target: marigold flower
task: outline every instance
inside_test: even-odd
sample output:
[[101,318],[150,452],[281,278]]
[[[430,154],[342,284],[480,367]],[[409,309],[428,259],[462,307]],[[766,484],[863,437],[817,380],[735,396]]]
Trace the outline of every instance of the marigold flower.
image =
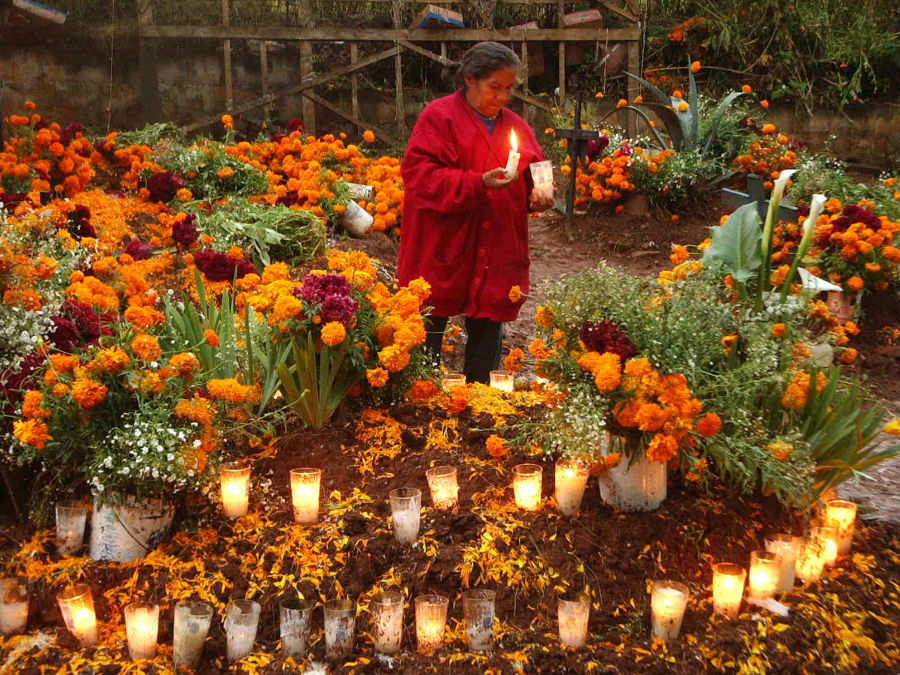
[[390,372],[401,372],[409,363],[409,353],[403,350],[398,345],[389,345],[381,350],[378,355],[379,362]]
[[771,335],[777,338],[781,338],[785,335],[786,329],[785,325],[782,323],[777,323],[772,326],[771,331]]
[[856,360],[858,355],[858,351],[854,348],[848,347],[841,353],[840,358],[841,361],[846,364],[849,364]]
[[635,421],[639,430],[652,432],[659,431],[668,420],[670,416],[669,411],[654,403],[645,403],[639,407],[635,415]]
[[165,322],[165,315],[151,307],[134,305],[127,308],[124,313],[124,319],[137,328],[145,330],[155,325],[161,324]]
[[850,290],[855,292],[860,291],[864,287],[864,283],[861,277],[857,276],[852,276],[846,282],[847,286]]
[[230,167],[225,167],[217,171],[217,176],[222,179],[227,179],[233,177],[235,171]]
[[709,412],[697,422],[697,430],[703,437],[708,438],[716,434],[720,431],[722,423],[720,417],[715,413]]
[[172,355],[169,359],[169,366],[177,371],[181,376],[186,377],[200,371],[201,365],[197,357],[192,352],[183,352]]
[[26,392],[23,398],[22,409],[22,415],[27,419],[32,419],[45,418],[50,416],[51,412],[41,407],[43,395],[40,391],[31,390]]
[[366,379],[371,386],[379,388],[384,386],[387,383],[389,375],[385,369],[379,367],[374,369],[368,369],[366,372]]
[[622,375],[621,364],[621,358],[617,353],[608,352],[601,355],[598,361],[596,369],[593,371],[595,385],[600,393],[608,393],[616,389],[621,382]]
[[186,188],[181,188],[176,191],[176,199],[180,202],[184,203],[192,200],[193,196],[192,192]]
[[194,422],[208,427],[212,424],[213,418],[213,414],[209,400],[196,393],[190,400],[186,399],[182,399],[178,401],[175,407],[175,413],[176,417]]
[[104,384],[88,379],[84,378],[82,379],[76,379],[72,386],[72,396],[76,403],[84,410],[89,410],[93,408],[104,401],[108,392],[108,388]]
[[678,104],[678,111],[681,112],[686,112],[689,108],[688,102],[682,101]]
[[211,347],[218,347],[220,343],[219,337],[215,331],[211,329],[204,329],[203,336],[205,343]]
[[683,93],[679,90],[674,90],[672,94],[673,99],[674,98],[681,99],[683,98]]
[[723,337],[720,341],[726,353],[730,353],[734,346],[737,341],[737,335],[734,334],[730,334]]
[[760,100],[760,106],[764,109],[768,109],[770,105],[768,100],[764,99]]
[[511,372],[516,372],[522,368],[522,364],[525,357],[522,349],[514,347],[504,359],[504,368]]
[[447,407],[450,412],[457,414],[462,413],[469,405],[470,396],[468,388],[464,386],[454,387],[449,394],[449,401]]
[[663,463],[667,462],[676,455],[678,448],[678,441],[670,435],[657,433],[651,440],[646,450],[646,456],[649,460]]
[[892,435],[900,435],[900,419],[894,418],[883,427],[882,432]]
[[644,357],[636,357],[628,359],[625,363],[624,372],[626,376],[639,378],[648,375],[654,371],[654,370],[648,359]]
[[206,386],[207,390],[211,396],[237,404],[252,402],[258,398],[258,393],[254,387],[240,384],[235,378],[226,378],[224,379],[212,379],[208,381]]
[[38,419],[30,419],[26,420],[16,420],[13,425],[13,433],[16,438],[26,445],[30,445],[38,449],[44,449],[46,442],[53,439],[46,424],[42,421]]
[[331,321],[324,325],[321,332],[321,336],[323,343],[330,347],[334,347],[343,342],[346,337],[346,329],[342,323],[335,321]]
[[689,253],[686,246],[674,244],[672,244],[672,252],[669,257],[672,263],[676,265],[681,264],[689,258]]
[[748,94],[752,93],[752,88],[751,86],[747,84],[743,84],[741,87],[741,91],[746,94]]
[[486,450],[493,458],[502,458],[506,453],[506,449],[504,441],[502,438],[492,433],[488,438],[486,442]]
[[371,130],[367,129],[363,131],[363,138],[366,142],[370,143],[374,142],[375,138],[374,134]]
[[535,337],[529,344],[528,349],[530,354],[537,359],[547,359],[552,357],[553,353],[543,342],[543,341]]
[[551,309],[540,304],[535,311],[534,320],[536,324],[545,327],[549,327],[553,319],[553,314]]
[[228,114],[224,114],[220,118],[224,128],[227,129],[233,129],[233,117]]
[[622,108],[629,104],[627,100],[623,98],[618,100],[616,106],[618,108]]
[[691,72],[696,74],[700,71],[701,67],[701,65],[699,61],[694,61],[693,63],[692,61],[690,68]]
[[52,368],[59,373],[66,373],[72,370],[79,365],[80,361],[77,357],[58,353],[49,355],[48,359]]
[[782,440],[776,440],[766,445],[766,449],[777,459],[781,461],[785,460],[790,455],[793,450],[793,445]]
[[130,361],[130,357],[121,349],[115,346],[101,351],[87,365],[87,369],[92,372],[102,373],[117,374],[126,368]]
[[599,99],[604,97],[604,93],[601,91],[597,91],[595,94],[595,98],[597,98]]
[[522,292],[520,286],[516,285],[510,289],[508,297],[512,303],[517,303],[521,300],[522,296]]

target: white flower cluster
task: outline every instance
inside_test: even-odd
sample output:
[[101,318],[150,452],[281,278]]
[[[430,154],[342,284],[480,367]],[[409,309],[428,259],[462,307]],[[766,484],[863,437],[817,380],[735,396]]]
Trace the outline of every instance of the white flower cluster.
[[564,404],[552,413],[548,433],[545,440],[545,449],[563,456],[575,456],[587,454],[599,454],[607,436],[606,419],[609,407],[608,398],[599,394],[593,384],[580,383],[567,389],[567,394]]

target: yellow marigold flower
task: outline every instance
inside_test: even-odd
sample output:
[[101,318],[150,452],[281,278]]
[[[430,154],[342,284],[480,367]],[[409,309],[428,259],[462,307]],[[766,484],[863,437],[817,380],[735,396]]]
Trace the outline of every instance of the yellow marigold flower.
[[220,118],[224,128],[229,129],[233,128],[233,117],[228,114],[224,114]]
[[852,291],[856,292],[862,290],[864,283],[861,277],[857,276],[851,276],[846,283],[847,287]]
[[43,395],[40,391],[31,390],[26,392],[23,398],[22,409],[22,415],[27,419],[32,419],[45,418],[50,416],[51,412],[41,407]]
[[403,350],[398,345],[389,345],[381,350],[378,355],[380,363],[390,372],[401,372],[409,363],[409,353]]
[[709,412],[697,422],[697,430],[703,437],[708,438],[716,434],[720,431],[722,423],[720,417],[715,413]]
[[91,409],[105,400],[108,390],[106,386],[101,383],[85,378],[83,379],[77,379],[72,386],[72,396],[75,401],[82,409],[87,410]]
[[696,74],[700,71],[701,67],[701,65],[699,61],[694,61],[693,63],[692,61],[690,68],[691,72]]
[[686,112],[689,108],[688,102],[682,101],[678,104],[678,111],[681,112]]
[[553,312],[547,307],[542,305],[537,307],[534,317],[535,324],[545,327],[549,327],[553,319]]
[[174,369],[182,376],[188,376],[200,371],[201,365],[197,357],[192,352],[183,352],[172,355],[169,359],[169,366]]
[[646,456],[649,460],[663,463],[667,462],[676,455],[678,448],[678,442],[672,435],[656,433],[646,449]]
[[425,302],[431,293],[431,285],[423,278],[420,277],[411,281],[410,281],[407,287],[411,293],[418,298],[420,305]]
[[486,442],[486,450],[493,458],[502,458],[506,453],[506,449],[504,441],[502,438],[492,433],[488,438]]
[[385,369],[379,367],[374,369],[368,369],[366,372],[366,378],[369,384],[373,387],[382,387],[387,383],[389,375]]
[[211,426],[213,418],[211,406],[209,400],[195,393],[191,400],[186,399],[182,399],[177,402],[175,409],[175,413],[176,417],[198,423],[204,426]]
[[302,301],[290,294],[282,294],[277,297],[271,312],[268,318],[268,324],[271,325],[294,318],[301,314],[303,309]]
[[505,369],[512,372],[516,372],[522,368],[522,363],[524,359],[524,353],[522,349],[514,347],[504,359],[504,365]]
[[621,359],[619,355],[612,353],[605,353],[601,355],[596,368],[593,372],[595,385],[600,393],[608,393],[616,389],[621,382],[622,375],[621,366]]
[[262,284],[269,284],[278,280],[290,280],[290,270],[287,264],[283,262],[276,262],[268,265],[264,268],[261,279]]
[[624,99],[619,99],[616,105],[617,108],[622,108],[629,104],[627,100],[623,98]]
[[576,364],[585,372],[591,373],[593,374],[600,364],[600,354],[596,351],[587,351],[578,358]]
[[554,354],[543,342],[542,340],[536,338],[531,341],[528,347],[529,352],[535,359],[548,359]]
[[233,378],[227,378],[225,379],[212,379],[207,382],[207,390],[212,397],[239,404],[255,401],[257,397],[257,392],[253,386],[243,385]]
[[130,359],[124,351],[117,347],[112,347],[103,350],[97,354],[91,362],[87,365],[87,369],[92,372],[104,372],[115,375],[124,370],[130,362]]
[[230,167],[225,167],[217,171],[217,176],[222,179],[226,179],[231,178],[234,174],[234,170]]
[[184,203],[192,200],[193,196],[192,192],[186,188],[181,188],[176,191],[176,199],[180,202]]
[[672,244],[672,252],[669,257],[673,264],[677,265],[682,263],[689,258],[689,253],[686,246],[682,245]]
[[46,442],[53,439],[46,424],[42,421],[38,419],[29,419],[24,421],[20,420],[15,421],[13,425],[13,433],[16,438],[26,445],[30,445],[38,449],[44,449]]
[[374,142],[375,138],[374,134],[371,130],[367,129],[363,132],[363,138],[366,142],[370,143]]
[[785,325],[782,323],[777,323],[772,326],[771,331],[771,335],[777,338],[781,338],[785,335],[786,329]]
[[786,459],[793,450],[793,445],[781,440],[777,440],[767,444],[766,449],[777,459],[782,461]]
[[844,364],[849,364],[856,360],[858,355],[858,351],[851,347],[847,347],[841,354],[840,359]]
[[767,135],[775,133],[776,129],[775,125],[770,123],[766,123],[761,129],[762,133]]
[[900,435],[900,419],[894,418],[883,427],[883,432],[892,435]]
[[516,285],[510,289],[508,296],[511,302],[517,303],[521,300],[522,296],[522,292],[520,286]]
[[153,308],[148,306],[129,306],[124,313],[124,318],[135,327],[144,330],[150,328],[151,326],[161,324],[165,322],[165,315]]
[[212,347],[217,347],[220,343],[219,337],[215,331],[211,329],[205,329],[203,333],[203,337],[206,344]]
[[321,337],[323,343],[330,347],[334,347],[343,342],[346,337],[346,330],[342,323],[335,321],[327,322],[322,328]]

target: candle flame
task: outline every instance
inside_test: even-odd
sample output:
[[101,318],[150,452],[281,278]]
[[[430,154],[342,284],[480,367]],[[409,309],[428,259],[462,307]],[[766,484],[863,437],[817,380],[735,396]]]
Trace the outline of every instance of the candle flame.
[[511,147],[513,151],[517,151],[518,150],[517,143],[517,137],[514,130],[511,130],[510,139]]

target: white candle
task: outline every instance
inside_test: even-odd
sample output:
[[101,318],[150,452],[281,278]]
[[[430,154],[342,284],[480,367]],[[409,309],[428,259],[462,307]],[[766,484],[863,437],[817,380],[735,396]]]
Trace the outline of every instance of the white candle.
[[553,198],[553,176],[552,163],[548,160],[530,163],[530,171],[534,186],[533,190],[541,199],[548,200]]
[[0,582],[0,635],[10,635],[24,631],[27,622],[28,608],[27,590],[24,580],[17,578],[2,578]]
[[430,491],[434,508],[438,510],[452,510],[456,508],[458,499],[457,468],[452,466],[439,466],[426,470],[426,477]]
[[525,463],[515,466],[513,470],[513,485],[516,505],[523,510],[538,511],[541,507],[542,469],[541,465]]
[[495,592],[487,589],[472,589],[463,593],[464,615],[466,626],[467,643],[470,651],[488,651],[492,649],[493,643],[493,627],[495,611]]
[[57,597],[63,619],[67,627],[79,641],[82,646],[90,646],[97,643],[97,624],[90,587],[85,584],[78,584],[61,592]]
[[558,602],[558,622],[560,639],[563,644],[577,649],[583,647],[586,643],[588,628],[588,622],[590,610],[590,599],[585,595],[579,595],[571,599],[560,598]]
[[417,647],[418,652],[430,652],[442,646],[449,604],[449,598],[434,594],[416,596],[415,603],[415,612]]
[[145,602],[135,602],[126,606],[124,610],[128,648],[132,660],[145,659],[153,659],[156,653],[158,632],[159,605]]
[[825,523],[836,527],[838,531],[837,550],[839,555],[846,555],[851,549],[857,511],[857,505],[850,501],[838,499],[832,499],[826,502],[824,518]]
[[806,585],[816,581],[820,578],[824,568],[824,543],[818,537],[813,534],[809,539],[803,541],[800,547],[795,566],[795,570],[796,576],[802,579]]
[[318,518],[321,476],[323,470],[314,468],[300,468],[290,470],[290,476],[294,517],[296,523],[310,524],[317,522]]
[[714,612],[727,618],[734,618],[738,616],[746,577],[746,571],[736,564],[724,562],[713,565],[713,600]]
[[175,667],[185,666],[192,670],[196,669],[202,654],[203,647],[210,628],[213,614],[213,606],[200,602],[178,602],[174,611],[173,648],[173,657]]
[[776,534],[765,540],[766,550],[781,555],[782,559],[781,570],[776,593],[792,591],[795,581],[795,565],[801,542],[799,537],[788,534]]
[[240,518],[247,514],[249,501],[249,486],[251,470],[249,466],[242,466],[237,463],[225,463],[220,468],[220,484],[223,509],[226,517],[233,519]]
[[404,596],[396,591],[386,591],[375,596],[371,602],[372,624],[371,629],[375,651],[382,654],[394,654],[400,650],[403,626],[403,614]]
[[326,647],[326,661],[336,661],[349,657],[353,650],[355,623],[355,605],[351,600],[344,598],[328,600],[324,606],[324,631]]
[[517,150],[517,138],[514,130],[511,130],[510,139],[511,148],[509,153],[505,170],[507,177],[511,177],[517,173],[520,154]]
[[236,600],[229,604],[226,615],[225,625],[227,644],[227,660],[233,662],[246,656],[252,652],[257,632],[259,618],[261,607],[258,603],[244,600]]
[[420,526],[421,490],[414,488],[400,488],[393,490],[389,493],[392,511],[393,532],[396,540],[402,544],[413,544],[417,540]]
[[678,637],[689,595],[687,587],[679,582],[671,581],[657,581],[653,583],[651,595],[651,636],[667,642]]
[[457,373],[448,373],[443,376],[441,380],[442,387],[448,392],[457,387],[464,386],[466,385],[466,376],[462,373]]
[[823,548],[823,561],[825,566],[831,566],[835,564],[838,555],[840,534],[837,527],[833,525],[821,525],[815,529],[815,534],[819,539]]
[[306,642],[308,637],[313,604],[308,599],[297,599],[280,603],[280,634],[282,642],[282,650],[287,656],[302,657],[306,649]]
[[504,370],[495,370],[489,372],[490,382],[490,386],[505,392],[514,392],[514,373]]
[[555,469],[555,497],[559,510],[563,515],[570,516],[577,514],[581,504],[588,477],[588,469],[583,463],[569,459],[557,461]]
[[778,553],[763,551],[752,551],[751,554],[748,587],[748,595],[753,598],[762,599],[769,598],[773,596],[778,586],[781,573],[782,559]]
[[82,548],[87,515],[87,506],[71,503],[58,503],[56,507],[56,522],[57,534],[56,547],[58,555],[71,555],[77,553]]

